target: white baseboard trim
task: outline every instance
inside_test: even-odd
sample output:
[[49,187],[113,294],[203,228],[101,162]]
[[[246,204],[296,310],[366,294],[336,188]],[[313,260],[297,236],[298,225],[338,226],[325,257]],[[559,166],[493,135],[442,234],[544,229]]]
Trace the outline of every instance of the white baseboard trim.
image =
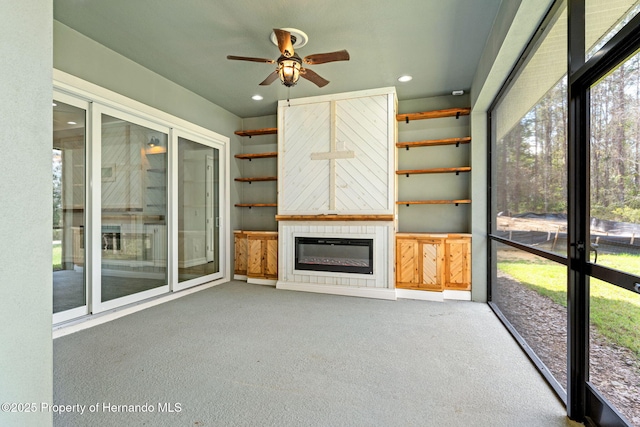
[[428,291],[395,288],[397,298],[404,299],[408,299],[429,301],[442,302],[444,301],[444,297],[442,292]]
[[329,294],[338,295],[359,297],[390,300],[396,300],[396,293],[394,289],[373,288],[361,287],[354,287],[331,285],[301,283],[278,281],[276,285],[276,289],[285,290],[302,291],[307,292]]
[[269,286],[276,286],[277,280],[273,279],[264,279],[247,277],[247,283],[252,284],[264,285]]
[[453,290],[444,290],[443,292],[443,296],[445,300],[452,300],[471,301],[471,292],[469,291]]
[[222,278],[200,285],[195,286],[187,289],[162,295],[148,300],[134,303],[130,305],[93,315],[89,315],[66,324],[54,325],[52,332],[52,339],[64,336],[105,323],[148,308],[173,300],[225,283],[230,282],[226,279]]
[[234,274],[233,279],[236,280],[241,280],[246,281],[248,279],[247,275],[244,275]]

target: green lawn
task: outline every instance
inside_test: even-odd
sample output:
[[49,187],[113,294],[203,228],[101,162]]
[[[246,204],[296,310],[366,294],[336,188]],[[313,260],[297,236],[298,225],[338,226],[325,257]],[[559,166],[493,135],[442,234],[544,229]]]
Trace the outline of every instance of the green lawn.
[[[624,289],[608,284],[597,279],[591,279],[590,283],[591,295],[591,322],[597,330],[616,344],[629,348],[640,358],[640,295]],[[537,261],[519,260],[505,260],[498,263],[498,268],[516,280],[543,295],[547,296],[557,303],[566,307],[566,267],[544,260]],[[600,254],[598,263],[616,268],[622,271],[640,275],[640,257],[631,255],[622,255]]]
[[61,244],[54,244],[53,247],[53,270],[58,270],[62,268],[62,249]]

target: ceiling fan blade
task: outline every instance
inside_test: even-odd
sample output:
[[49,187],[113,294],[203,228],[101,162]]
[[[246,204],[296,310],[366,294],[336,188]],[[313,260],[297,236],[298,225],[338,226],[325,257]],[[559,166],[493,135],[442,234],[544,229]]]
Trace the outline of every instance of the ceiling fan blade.
[[313,65],[314,64],[320,64],[330,62],[341,61],[345,61],[351,59],[347,50],[342,50],[340,51],[308,55],[303,59],[304,63]]
[[278,42],[278,46],[282,55],[286,57],[290,57],[294,55],[294,51],[293,46],[291,39],[291,34],[289,31],[278,29],[273,29],[276,36]]
[[278,79],[278,72],[277,70],[273,72],[266,78],[266,79],[259,84],[264,86],[269,85]]
[[248,57],[229,55],[228,54],[227,59],[232,60],[238,60],[256,62],[267,63],[271,63],[271,64],[275,63],[275,60],[262,58]]
[[310,81],[315,84],[319,87],[323,87],[329,83],[329,81],[318,75],[318,74],[313,71],[309,69],[301,68],[300,72],[300,76]]

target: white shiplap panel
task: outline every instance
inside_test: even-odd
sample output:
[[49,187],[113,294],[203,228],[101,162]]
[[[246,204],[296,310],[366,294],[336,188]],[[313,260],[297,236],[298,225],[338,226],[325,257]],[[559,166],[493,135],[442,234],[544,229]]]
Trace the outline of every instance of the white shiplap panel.
[[283,193],[278,212],[322,211],[329,210],[329,161],[323,160],[311,160],[311,152],[326,152],[330,150],[330,103],[310,104],[284,109],[285,141],[281,150],[281,179],[285,185],[280,188]]
[[342,100],[337,103],[337,130],[336,134],[338,146],[348,150],[353,150],[356,154],[354,159],[338,160],[336,166],[336,209],[346,211],[378,211],[392,209],[389,205],[389,190],[391,192],[389,164],[390,146],[391,142],[388,133],[388,107],[387,96],[376,96],[372,97]]

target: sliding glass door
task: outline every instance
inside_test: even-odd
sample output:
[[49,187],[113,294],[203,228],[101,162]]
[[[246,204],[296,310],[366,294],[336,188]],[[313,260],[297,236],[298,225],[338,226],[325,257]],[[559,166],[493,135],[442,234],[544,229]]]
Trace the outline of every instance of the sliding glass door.
[[52,231],[53,325],[114,309],[207,283],[220,283],[229,277],[229,239],[225,236],[229,228],[228,138],[139,104],[123,105],[104,99],[93,101],[87,92],[75,93],[67,84],[54,89],[53,106],[52,175]]
[[177,203],[178,247],[177,253],[178,279],[174,289],[181,289],[222,276],[220,261],[220,206],[221,202],[220,179],[220,149],[194,136],[178,136],[177,140],[178,162],[177,179],[178,199]]
[[99,118],[100,159],[98,171],[94,171],[94,178],[99,170],[100,193],[100,215],[99,228],[94,230],[100,261],[100,286],[94,297],[94,311],[111,308],[160,294],[168,291],[168,209],[167,176],[168,168],[167,153],[169,129],[144,120],[102,107],[93,111]]
[[61,94],[56,94],[53,103],[52,183],[53,195],[52,213],[53,217],[52,243],[53,263],[53,305],[54,323],[87,314],[87,289],[85,277],[85,233],[86,217],[85,200],[86,190],[85,179],[87,103]]

